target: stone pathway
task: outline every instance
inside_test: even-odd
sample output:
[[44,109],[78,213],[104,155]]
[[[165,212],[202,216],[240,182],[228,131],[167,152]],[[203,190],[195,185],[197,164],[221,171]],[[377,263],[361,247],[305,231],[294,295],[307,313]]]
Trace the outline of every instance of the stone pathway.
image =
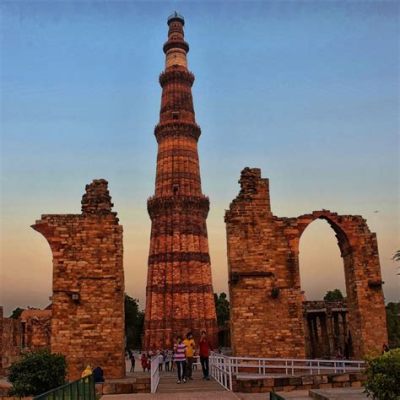
[[193,393],[198,392],[224,392],[225,390],[221,385],[212,378],[208,381],[202,379],[202,373],[198,370],[193,372],[193,380],[189,380],[185,383],[177,384],[177,376],[176,372],[162,372],[160,375],[160,380],[158,388],[156,393],[185,393],[189,392]]

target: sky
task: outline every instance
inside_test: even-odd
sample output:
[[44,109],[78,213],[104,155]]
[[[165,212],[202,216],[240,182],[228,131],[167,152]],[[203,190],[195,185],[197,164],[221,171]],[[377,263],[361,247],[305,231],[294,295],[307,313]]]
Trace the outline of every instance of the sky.
[[[362,215],[377,234],[386,301],[399,301],[400,283],[392,256],[400,246],[400,207],[399,78],[400,3],[393,1],[261,1],[161,1],[4,1],[0,2],[0,75],[1,183],[0,302],[8,314],[17,306],[47,306],[51,294],[52,258],[46,239],[29,227],[43,214],[80,213],[80,201],[86,184],[97,178],[107,178],[115,207],[124,228],[124,263],[126,292],[144,305],[150,226],[145,200],[154,193],[157,144],[152,130],[158,121],[161,93],[157,78],[164,67],[163,44],[167,37],[167,16],[176,10],[185,16],[185,36],[190,45],[189,67],[196,77],[193,92],[197,123],[203,128],[199,146],[203,192],[210,197],[211,207],[207,221],[214,288],[216,292],[227,291],[227,267],[224,213],[239,191],[238,178],[243,167],[259,167],[270,182],[272,209],[275,215],[292,217],[323,208],[343,214]],[[304,232],[300,245],[301,285],[308,299],[321,299],[328,289],[344,288],[344,271],[334,233],[325,221],[315,221]]]

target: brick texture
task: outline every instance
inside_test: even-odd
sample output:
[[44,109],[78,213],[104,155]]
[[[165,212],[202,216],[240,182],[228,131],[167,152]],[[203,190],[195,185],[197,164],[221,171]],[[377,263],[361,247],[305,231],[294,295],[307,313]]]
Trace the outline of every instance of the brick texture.
[[335,231],[344,264],[347,296],[348,324],[348,333],[352,338],[353,358],[360,358],[369,353],[379,353],[383,342],[387,342],[386,319],[376,234],[370,232],[365,220],[361,216],[339,215],[328,210],[317,211],[295,218],[278,218],[271,213],[268,179],[261,179],[261,170],[245,168],[242,172],[240,180],[241,189],[239,194],[232,202],[225,216],[227,238],[231,311],[232,346],[234,355],[266,357],[293,357],[300,358],[305,356],[305,340],[299,270],[299,242],[302,233],[309,224],[318,218],[326,220]]
[[168,41],[163,45],[166,56],[166,68],[159,78],[162,89],[160,120],[155,129],[155,134],[158,144],[157,169],[154,196],[148,200],[148,210],[152,223],[150,249],[149,253],[145,321],[144,347],[148,349],[167,348],[171,346],[176,335],[183,335],[191,329],[197,339],[202,329],[206,330],[211,340],[215,343],[217,331],[206,223],[209,207],[209,199],[202,194],[197,143],[200,133],[200,128],[195,121],[191,88],[195,77],[188,71],[186,56],[190,46],[184,41],[183,18],[177,17],[169,20]]
[[32,227],[47,239],[53,255],[53,284],[51,334],[51,351],[64,354],[67,358],[69,379],[74,379],[79,377],[86,364],[102,367],[106,378],[122,378],[125,374],[124,347],[124,290],[122,230],[115,212],[111,211],[113,206],[107,187],[107,181],[99,179],[86,186],[86,191],[82,199],[82,214],[74,215],[43,215]]

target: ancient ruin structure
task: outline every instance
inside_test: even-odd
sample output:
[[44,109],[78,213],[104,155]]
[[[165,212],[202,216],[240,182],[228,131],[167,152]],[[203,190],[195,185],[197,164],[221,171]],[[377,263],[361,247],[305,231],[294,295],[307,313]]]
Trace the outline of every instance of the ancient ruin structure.
[[111,198],[107,189],[108,183],[104,180],[95,180],[87,186],[82,199],[82,214],[50,215],[43,215],[32,227],[47,239],[53,255],[53,284],[51,334],[51,352],[64,354],[67,358],[69,379],[74,379],[79,377],[86,364],[103,367],[106,378],[120,378],[125,376],[124,343],[124,280],[122,258],[123,253],[122,240],[122,230],[115,212],[112,212]]
[[176,13],[168,19],[168,39],[163,48],[166,55],[165,71],[161,74],[159,79],[162,90],[160,120],[155,129],[155,134],[158,144],[158,151],[155,195],[148,200],[148,210],[152,223],[148,270],[145,319],[145,329],[144,348],[170,348],[174,336],[192,330],[196,337],[202,329],[207,330],[209,337],[215,340],[217,331],[206,223],[209,207],[209,199],[202,194],[201,187],[197,142],[200,135],[200,127],[196,124],[191,91],[195,76],[188,71],[186,56],[190,46],[184,41],[184,19]]
[[231,303],[231,332],[232,348],[235,355],[265,357],[287,357],[300,358],[306,356],[305,333],[299,270],[299,244],[302,233],[309,224],[318,218],[326,220],[335,231],[344,265],[347,296],[347,304],[346,337],[351,336],[354,359],[362,357],[367,353],[379,352],[383,343],[387,342],[386,320],[376,234],[371,232],[362,216],[340,215],[327,210],[317,211],[295,218],[282,218],[274,216],[271,211],[268,179],[261,179],[261,170],[245,168],[242,172],[240,180],[241,189],[239,195],[234,199],[225,215],[227,234],[230,297]]
[[3,310],[0,306],[0,376],[5,375],[8,367],[20,357],[22,351],[29,351],[46,348],[50,348],[51,316],[51,309],[47,308],[43,310],[31,308],[24,310],[18,318],[7,318],[3,316]]
[[306,358],[320,358],[325,359],[336,358],[339,356],[338,352],[346,358],[352,357],[352,338],[349,334],[347,323],[347,309],[346,300],[333,302],[323,301],[307,301],[303,303],[303,309],[305,336],[305,344]]

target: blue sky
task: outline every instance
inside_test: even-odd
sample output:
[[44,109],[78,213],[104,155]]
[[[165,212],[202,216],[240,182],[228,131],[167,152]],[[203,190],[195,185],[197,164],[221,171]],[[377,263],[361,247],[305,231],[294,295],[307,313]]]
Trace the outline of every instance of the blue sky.
[[[208,224],[215,290],[226,290],[227,278],[224,211],[238,192],[237,182],[241,169],[247,166],[262,168],[263,176],[270,178],[272,209],[277,216],[293,216],[323,208],[346,214],[362,214],[378,236],[386,299],[398,300],[399,283],[391,256],[400,247],[399,74],[399,6],[398,2],[326,1],[288,2],[225,1],[215,2],[59,1],[3,1],[0,5],[1,65],[1,264],[4,286],[2,303],[8,307],[45,304],[51,288],[51,255],[45,240],[29,227],[43,213],[78,213],[85,184],[96,178],[107,178],[117,212],[124,227],[125,268],[127,292],[143,302],[150,224],[146,209],[146,199],[153,194],[157,145],[152,131],[158,120],[161,92],[157,77],[164,67],[163,43],[167,35],[166,17],[176,9],[185,16],[185,36],[190,45],[189,66],[196,76],[193,92],[197,120],[203,131],[199,144],[203,190],[210,198],[211,208]],[[310,298],[328,290],[330,282],[345,281],[333,232],[316,222],[306,230],[302,242],[302,284]],[[319,281],[313,271],[320,271]]]

